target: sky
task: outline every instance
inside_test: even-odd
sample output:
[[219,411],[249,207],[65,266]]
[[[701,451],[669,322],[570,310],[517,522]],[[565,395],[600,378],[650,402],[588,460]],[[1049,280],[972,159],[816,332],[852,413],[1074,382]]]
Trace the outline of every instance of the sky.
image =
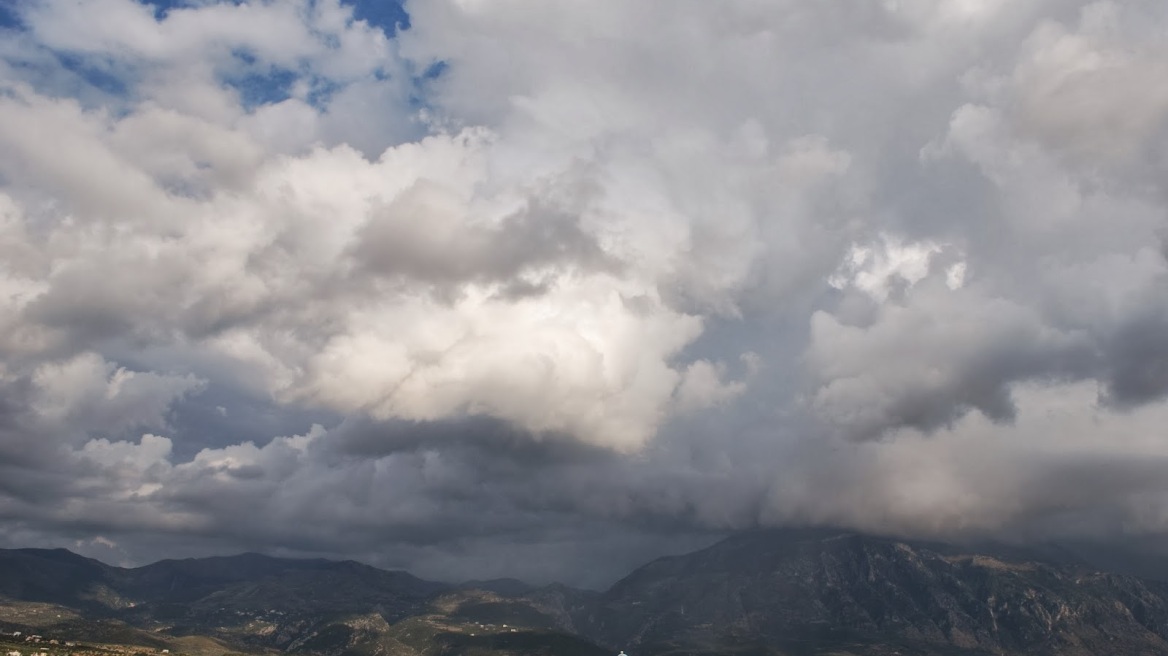
[[0,0],[0,546],[61,546],[116,564],[246,551],[360,560],[441,580],[510,576],[602,588],[648,558],[700,548],[734,531],[771,526],[833,526],[926,539],[1093,540],[1168,550],[1168,10],[1163,0],[723,0],[468,0],[219,2],[215,0]]

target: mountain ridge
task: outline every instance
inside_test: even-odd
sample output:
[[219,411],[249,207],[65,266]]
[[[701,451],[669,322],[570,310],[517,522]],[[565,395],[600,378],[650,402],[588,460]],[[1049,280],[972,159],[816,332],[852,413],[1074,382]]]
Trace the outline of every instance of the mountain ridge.
[[605,592],[584,632],[605,644],[642,645],[655,654],[700,645],[771,645],[810,640],[844,650],[855,643],[891,645],[889,649],[967,653],[1087,654],[1104,653],[1168,653],[1168,584],[1094,570],[1081,563],[1050,562],[1011,555],[976,553],[957,545],[908,541],[844,531],[779,531],[742,533],[695,553],[656,560],[634,571]]
[[383,570],[354,561],[279,558],[256,553],[156,562],[136,568],[119,568],[63,550],[0,550],[0,595],[16,602],[47,603],[85,615],[95,622],[118,623],[170,639],[201,636],[242,651],[277,654],[444,656],[449,653],[601,653],[626,648],[641,654],[961,654],[1168,654],[1168,583],[1100,570],[1068,550],[907,540],[838,529],[758,529],[735,534],[707,548],[646,563],[600,593],[555,584],[538,588],[510,578],[452,584],[423,580],[401,570]]

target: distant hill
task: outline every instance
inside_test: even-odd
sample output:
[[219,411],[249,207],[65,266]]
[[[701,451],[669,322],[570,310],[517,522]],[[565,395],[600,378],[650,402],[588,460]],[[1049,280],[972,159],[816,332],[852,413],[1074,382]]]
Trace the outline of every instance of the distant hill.
[[590,594],[557,585],[542,590],[513,580],[471,582],[458,586],[423,580],[404,572],[383,570],[352,561],[275,558],[258,554],[164,561],[133,569],[116,568],[63,550],[0,550],[0,597],[13,603],[0,607],[0,627],[97,640],[116,635],[130,643],[153,647],[172,643],[179,654],[186,638],[202,636],[240,651],[321,654],[438,654],[470,652],[509,653],[558,645],[558,653],[596,654],[608,652],[561,628],[570,627],[568,598]]
[[536,588],[515,580],[473,581],[455,587],[353,562],[284,559],[258,555],[164,561],[134,569],[111,567],[63,550],[0,550],[0,627],[95,640],[103,637],[191,656],[211,656],[225,652],[382,656],[453,656],[457,654],[529,654],[599,656],[624,649],[632,656],[657,654],[1006,655],[1168,655],[1168,583],[1100,570],[1071,550],[960,546],[900,540],[833,530],[773,530],[742,533],[701,551],[648,562],[601,594],[558,585]]
[[77,609],[96,610],[107,608],[112,605],[101,600],[106,594],[117,570],[98,561],[86,558],[63,549],[21,549],[17,550],[0,550],[0,596],[15,600],[44,602],[58,604]]
[[516,579],[510,578],[499,578],[501,579],[481,580],[476,580],[466,581],[458,586],[463,589],[476,589],[494,592],[501,595],[508,596],[518,596],[535,590],[537,587]]

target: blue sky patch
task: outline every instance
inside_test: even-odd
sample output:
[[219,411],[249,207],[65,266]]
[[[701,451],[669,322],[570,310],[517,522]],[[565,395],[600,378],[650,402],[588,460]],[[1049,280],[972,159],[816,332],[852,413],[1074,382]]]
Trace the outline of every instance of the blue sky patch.
[[21,24],[18,13],[16,9],[14,0],[0,0],[0,29],[10,28],[18,28]]
[[406,30],[410,28],[409,16],[401,0],[358,0],[349,4],[353,5],[355,19],[364,20],[371,25],[379,27],[390,37],[395,36],[399,30]]
[[[409,29],[410,25],[409,15],[404,6],[404,0],[358,0],[350,2],[343,2],[354,7],[354,17],[358,20],[364,20],[370,24],[381,28],[389,37],[393,37],[400,30]],[[153,0],[149,3],[155,8],[156,17],[161,18],[172,9],[192,6],[203,3],[196,3],[189,0]],[[0,0],[0,11],[7,4],[13,0]]]
[[273,69],[266,72],[251,72],[239,77],[229,78],[224,81],[238,91],[244,106],[250,109],[261,105],[281,102],[290,97],[293,84],[298,80],[299,76],[296,72],[285,69]]

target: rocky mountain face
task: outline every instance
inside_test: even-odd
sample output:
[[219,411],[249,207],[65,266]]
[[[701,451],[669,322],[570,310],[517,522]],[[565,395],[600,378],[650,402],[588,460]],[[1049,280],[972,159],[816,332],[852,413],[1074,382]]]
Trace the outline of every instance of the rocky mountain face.
[[1022,553],[973,553],[953,547],[906,542],[832,531],[764,531],[736,536],[703,551],[655,561],[632,573],[605,593],[582,624],[582,632],[607,645],[629,645],[642,652],[719,652],[729,648],[799,652],[1003,654],[1168,654],[1168,584],[1096,571],[1078,563],[1029,559]]
[[593,593],[559,585],[536,588],[510,580],[447,585],[349,562],[278,559],[257,555],[162,562],[136,569],[115,568],[60,550],[0,551],[0,628],[11,630],[43,617],[37,631],[122,635],[139,644],[170,645],[180,653],[197,638],[208,641],[207,655],[230,650],[258,653],[442,656],[449,654],[607,654],[622,648],[634,656],[649,654],[1115,654],[1168,655],[1168,584],[1102,571],[1058,554],[958,547],[893,540],[839,531],[783,531],[747,532],[692,554],[660,559],[643,566],[605,592]]

